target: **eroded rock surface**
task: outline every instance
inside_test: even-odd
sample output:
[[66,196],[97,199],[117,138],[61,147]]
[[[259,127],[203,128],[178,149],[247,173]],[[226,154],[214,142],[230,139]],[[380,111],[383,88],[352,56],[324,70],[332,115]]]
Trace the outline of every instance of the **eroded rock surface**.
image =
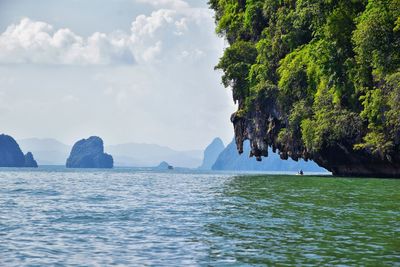
[[96,136],[92,136],[92,137],[78,141],[73,147],[70,154],[69,158],[67,159],[66,166],[68,168],[113,168],[113,158],[111,155],[104,153],[104,147],[103,140]]
[[25,162],[24,160],[24,167],[35,168],[39,167],[38,166],[38,165],[31,152],[29,152],[24,155]]
[[39,167],[35,161],[31,152],[29,152],[25,155],[24,155],[15,139],[9,135],[1,134],[0,137],[0,167],[35,167],[33,168]]

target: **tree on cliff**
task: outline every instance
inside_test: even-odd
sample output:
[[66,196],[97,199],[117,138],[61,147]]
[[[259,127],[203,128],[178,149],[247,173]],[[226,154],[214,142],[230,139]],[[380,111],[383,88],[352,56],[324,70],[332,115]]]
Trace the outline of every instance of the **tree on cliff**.
[[209,0],[209,6],[215,10],[216,32],[226,38],[230,45],[225,51],[216,68],[224,71],[222,79],[224,86],[232,88],[234,100],[238,102],[238,110],[232,117],[238,146],[241,151],[243,140],[251,139],[252,154],[259,158],[267,155],[268,145],[280,151],[282,158],[299,158],[312,159],[337,174],[365,175],[374,173],[389,176],[400,175],[400,0],[258,0]]

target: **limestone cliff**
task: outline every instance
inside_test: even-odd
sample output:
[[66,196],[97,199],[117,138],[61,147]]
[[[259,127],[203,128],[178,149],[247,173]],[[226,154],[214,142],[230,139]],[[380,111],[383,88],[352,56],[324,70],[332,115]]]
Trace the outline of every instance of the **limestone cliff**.
[[87,139],[83,139],[74,144],[69,157],[67,160],[66,165],[67,168],[113,168],[113,159],[111,155],[104,153],[104,148],[103,141],[100,137],[93,136]]
[[38,165],[31,152],[29,152],[24,155],[24,167],[35,168],[39,167],[38,166]]
[[0,138],[0,167],[29,167],[36,168],[38,167],[36,161],[35,161],[31,152],[29,152],[25,155],[24,155],[15,139],[10,136],[1,133]]
[[354,150],[354,144],[361,140],[361,136],[356,135],[351,139],[346,139],[338,140],[334,143],[326,144],[317,152],[309,152],[302,144],[301,140],[294,139],[283,142],[279,139],[279,133],[285,126],[278,112],[274,111],[273,105],[269,106],[259,105],[255,110],[244,117],[239,117],[235,112],[231,118],[235,131],[235,139],[239,153],[243,153],[243,142],[250,139],[250,156],[254,156],[259,160],[268,155],[268,148],[271,147],[274,152],[278,152],[281,158],[285,160],[290,158],[296,161],[300,159],[315,161],[318,165],[330,171],[333,175],[340,176],[381,177],[400,177],[400,154],[395,154],[383,157],[374,154],[369,150]]
[[323,173],[327,171],[319,167],[316,163],[311,161],[305,162],[304,160],[294,161],[290,159],[286,160],[281,160],[278,154],[274,153],[269,148],[269,156],[260,162],[253,157],[249,157],[250,149],[250,142],[246,140],[243,146],[244,152],[240,155],[237,153],[235,141],[232,141],[220,154],[212,167],[213,170],[221,170],[244,171],[274,171],[285,172],[290,171],[297,172],[301,170],[307,173],[310,172],[314,172]]
[[225,38],[228,44],[216,68],[223,72],[222,84],[233,91],[233,98],[239,109],[230,117],[234,127],[237,149],[242,153],[244,140],[250,140],[250,154],[259,160],[268,155],[269,148],[279,153],[282,159],[305,160],[311,159],[334,174],[342,176],[381,177],[400,177],[400,12],[398,0],[377,1],[373,0],[357,1],[305,1],[301,0],[279,1],[254,0],[250,1],[228,1],[210,0],[209,5],[215,12],[216,32]]

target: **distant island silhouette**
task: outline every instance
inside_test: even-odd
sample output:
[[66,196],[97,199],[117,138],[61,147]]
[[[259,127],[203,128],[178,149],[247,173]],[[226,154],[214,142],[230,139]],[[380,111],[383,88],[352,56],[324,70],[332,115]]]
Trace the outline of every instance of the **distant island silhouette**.
[[13,137],[8,135],[2,134],[0,136],[0,167],[20,167],[37,168],[38,165],[34,158],[32,153],[30,152],[24,155],[18,144]]
[[113,158],[111,155],[104,153],[104,148],[103,141],[100,137],[92,136],[87,139],[83,139],[76,142],[71,151],[70,155],[67,160],[66,165],[67,168],[113,168]]

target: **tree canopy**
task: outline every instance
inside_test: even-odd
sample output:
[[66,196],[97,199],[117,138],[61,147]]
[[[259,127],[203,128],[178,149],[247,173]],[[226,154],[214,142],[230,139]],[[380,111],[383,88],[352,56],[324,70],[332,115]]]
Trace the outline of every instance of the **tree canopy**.
[[296,141],[302,150],[312,153],[318,152],[324,146],[348,141],[354,150],[367,150],[373,154],[383,157],[399,152],[400,140],[400,0],[210,0],[209,5],[215,12],[216,30],[219,35],[225,37],[229,44],[216,67],[224,72],[222,79],[224,86],[232,88],[234,100],[239,102],[239,116],[247,116],[261,94],[272,99],[279,113],[281,123],[278,138],[282,142]]

